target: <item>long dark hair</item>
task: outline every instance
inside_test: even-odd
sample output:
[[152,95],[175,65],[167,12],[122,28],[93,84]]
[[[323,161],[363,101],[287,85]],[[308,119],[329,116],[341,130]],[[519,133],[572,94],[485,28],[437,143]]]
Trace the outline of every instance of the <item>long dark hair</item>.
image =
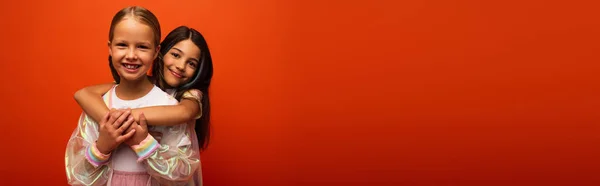
[[174,45],[183,40],[190,39],[200,50],[200,56],[197,70],[189,82],[178,87],[174,87],[176,92],[175,98],[180,101],[184,92],[191,89],[199,89],[203,94],[200,102],[202,106],[202,117],[196,120],[195,129],[199,144],[200,150],[204,150],[208,145],[210,137],[210,109],[209,88],[213,73],[213,67],[211,55],[206,41],[202,34],[195,29],[184,26],[179,26],[168,34],[160,45],[161,47],[159,55],[160,59],[152,65],[152,76],[155,78],[157,86],[162,89],[171,88],[164,80],[164,74],[163,70],[164,66],[163,57]]
[[[154,38],[154,46],[158,46],[160,42],[161,34],[161,30],[159,22],[157,17],[150,11],[142,7],[138,6],[130,6],[122,9],[114,15],[111,24],[109,31],[109,40],[111,43],[114,36],[114,30],[116,25],[122,21],[125,17],[130,16],[140,22],[147,25],[153,30]],[[108,58],[109,65],[113,78],[117,84],[120,83],[120,77],[112,63],[112,56],[109,55]],[[156,65],[156,59],[154,63]]]

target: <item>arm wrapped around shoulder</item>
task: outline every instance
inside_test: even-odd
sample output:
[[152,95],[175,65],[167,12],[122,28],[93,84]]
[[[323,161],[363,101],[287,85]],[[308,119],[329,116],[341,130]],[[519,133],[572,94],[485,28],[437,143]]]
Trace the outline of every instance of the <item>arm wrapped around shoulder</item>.
[[196,115],[195,119],[198,119],[202,117],[202,101],[201,103],[202,95],[203,95],[201,91],[196,89],[191,89],[187,91],[182,95],[182,99],[189,99],[197,101],[199,108],[198,114]]

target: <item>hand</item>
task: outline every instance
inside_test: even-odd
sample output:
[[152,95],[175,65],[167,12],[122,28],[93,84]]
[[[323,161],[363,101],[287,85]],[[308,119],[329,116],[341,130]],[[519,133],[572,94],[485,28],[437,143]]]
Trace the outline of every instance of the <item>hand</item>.
[[147,138],[148,134],[147,124],[146,119],[143,113],[142,112],[139,116],[140,121],[133,124],[128,130],[135,131],[135,134],[130,138],[125,141],[125,143],[131,147],[131,146],[140,144],[143,140]]
[[135,121],[131,115],[130,117],[130,110],[123,111],[121,110],[112,110],[108,113],[104,116],[99,124],[99,136],[96,142],[97,147],[100,152],[104,154],[108,154],[116,148],[122,143],[126,140],[131,138],[135,133],[135,129],[128,132],[129,133],[123,134],[126,129],[130,128],[129,126]]

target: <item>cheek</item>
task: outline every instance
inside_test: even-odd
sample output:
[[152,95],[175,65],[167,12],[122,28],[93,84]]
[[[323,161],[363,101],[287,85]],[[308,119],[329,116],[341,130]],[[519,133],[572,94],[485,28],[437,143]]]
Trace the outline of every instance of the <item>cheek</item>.
[[168,72],[170,64],[169,65],[168,60],[163,60],[163,72],[166,72],[164,73]]
[[113,61],[118,61],[125,56],[125,52],[123,50],[113,49],[112,49],[110,54],[113,59]]
[[185,76],[189,78],[187,79],[190,80],[192,79],[195,72],[195,69],[188,68],[187,70],[186,68],[186,72]]
[[171,57],[167,56],[166,56],[164,57],[163,58],[163,66],[166,68],[172,65],[173,63],[173,61]]
[[112,61],[111,61],[114,66],[117,67],[117,65],[121,60],[122,62],[123,56],[124,55],[121,55],[117,52],[113,52],[111,55]]
[[150,65],[154,62],[155,57],[154,59],[154,53],[146,53],[142,56],[139,57],[141,58],[143,63],[147,64],[151,64]]
[[[172,82],[175,78],[176,77],[173,77],[169,70],[169,68],[165,65],[167,64],[163,64],[163,73],[162,71],[164,79],[164,80],[168,82]],[[174,86],[172,85],[171,85],[169,86]]]

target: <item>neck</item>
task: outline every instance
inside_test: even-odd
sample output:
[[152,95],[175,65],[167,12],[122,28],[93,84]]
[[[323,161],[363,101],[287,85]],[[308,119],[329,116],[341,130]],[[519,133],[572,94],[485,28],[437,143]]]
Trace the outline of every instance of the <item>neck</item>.
[[120,99],[127,100],[132,100],[137,99],[142,97],[152,90],[153,86],[152,82],[147,78],[143,78],[140,80],[132,81],[128,81],[122,78],[121,77],[121,82],[120,80],[119,86],[116,87],[115,92]]

